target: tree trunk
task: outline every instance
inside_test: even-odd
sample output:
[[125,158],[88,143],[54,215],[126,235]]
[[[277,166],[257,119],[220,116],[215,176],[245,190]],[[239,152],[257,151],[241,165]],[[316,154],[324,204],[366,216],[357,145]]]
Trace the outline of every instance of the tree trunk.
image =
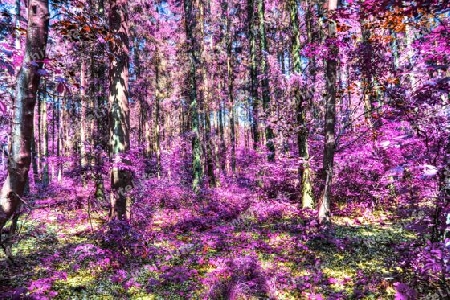
[[47,123],[48,121],[46,95],[46,81],[45,79],[43,94],[43,98],[42,103],[40,108],[41,110],[41,134],[43,138],[42,143],[42,149],[41,154],[43,158],[42,177],[42,184],[45,188],[49,183],[50,178],[49,173],[48,156],[49,158],[49,138],[48,125]]
[[[302,162],[299,166],[299,179],[301,183],[302,205],[303,208],[314,208],[314,203],[311,179],[311,173],[309,160],[308,141],[308,133],[306,119],[305,99],[301,92],[301,88],[299,83],[297,83],[294,88],[293,94],[297,108],[297,121],[298,127],[297,140],[299,155]],[[298,10],[298,4],[296,0],[290,0],[290,16],[291,26],[293,30],[292,47],[293,70],[295,75],[300,77],[301,69],[300,44]]]
[[0,231],[8,219],[19,211],[21,203],[20,197],[23,196],[31,160],[31,148],[34,136],[33,131],[34,109],[36,101],[36,95],[40,81],[40,77],[38,70],[42,68],[45,55],[45,50],[48,37],[49,19],[49,9],[48,0],[30,0],[28,8],[28,27],[24,57],[20,71],[17,78],[16,93],[16,97],[13,103],[13,114],[11,128],[11,139],[9,147],[8,175],[3,185],[0,195]]
[[80,90],[81,103],[80,135],[80,155],[81,171],[82,183],[84,187],[86,183],[85,177],[86,175],[87,162],[86,149],[86,116],[88,101],[87,102],[86,92],[88,84],[87,81],[87,63],[85,58],[81,58],[81,77]]
[[270,106],[271,98],[270,93],[269,72],[269,68],[268,63],[266,58],[268,51],[267,43],[266,39],[265,18],[265,5],[264,0],[258,0],[259,31],[260,37],[260,59],[262,72],[264,76],[261,81],[262,93],[263,108],[265,117],[265,133],[266,145],[268,152],[268,161],[274,162],[275,158],[275,152],[274,135],[273,130],[269,124],[270,114]]
[[365,120],[370,128],[373,128],[372,112],[373,108],[373,87],[372,70],[369,69],[372,65],[372,60],[373,52],[372,45],[370,41],[370,37],[371,33],[369,29],[368,20],[367,21],[368,16],[363,12],[361,14],[360,24],[362,33],[362,52],[360,64],[363,71],[362,74],[362,83],[361,81],[363,92],[364,112]]
[[192,145],[192,187],[195,192],[199,190],[203,172],[202,167],[201,146],[199,134],[199,116],[197,104],[197,82],[196,77],[198,66],[199,54],[196,45],[194,33],[196,25],[196,17],[192,0],[184,0],[185,26],[187,38],[187,42],[189,46],[190,60],[189,83],[188,89],[189,89],[188,95],[190,107],[192,126],[192,139],[191,137]]
[[156,89],[155,102],[154,113],[155,111],[154,119],[154,123],[153,121],[154,126],[153,133],[154,131],[153,148],[153,153],[156,159],[156,167],[157,177],[160,178],[161,166],[161,151],[160,146],[161,134],[160,105],[160,100],[163,98],[164,88],[161,76],[162,77],[165,71],[161,69],[162,58],[157,48],[155,55],[156,58],[155,63],[155,71]]
[[204,118],[205,116],[204,125],[204,136],[206,167],[206,171],[209,187],[216,187],[216,179],[214,171],[215,170],[213,156],[213,149],[215,148],[214,141],[211,136],[210,105],[209,83],[208,72],[208,67],[206,59],[207,55],[207,51],[204,40],[205,40],[205,6],[203,1],[199,1],[200,19],[199,17],[200,27],[200,33],[201,37],[200,41],[202,69],[203,89],[203,97],[202,101],[204,109]]
[[110,0],[110,10],[109,19],[111,34],[117,38],[109,44],[113,57],[109,71],[110,89],[109,93],[110,117],[110,151],[114,162],[112,168],[110,176],[111,180],[110,219],[126,220],[130,218],[129,204],[131,200],[129,196],[129,192],[131,188],[131,173],[123,166],[131,164],[125,156],[130,148],[130,116],[128,102],[128,96],[129,92],[128,87],[129,47],[129,40],[127,0]]
[[256,45],[257,29],[255,23],[255,5],[254,0],[248,0],[247,6],[248,13],[249,39],[250,79],[250,95],[252,107],[251,121],[252,131],[253,144],[253,148],[255,151],[258,147],[259,140],[258,121],[259,116],[258,115],[258,77],[256,55]]
[[[233,46],[232,23],[231,17],[229,13],[229,6],[227,1],[224,1],[223,4],[224,16],[226,19],[226,28],[225,39],[227,55],[227,83],[228,93],[229,117],[230,135],[231,152],[230,154],[231,168],[233,175],[236,171],[236,137],[234,119],[234,81],[233,58]],[[220,112],[219,116],[221,125],[221,145],[223,156],[225,156],[225,142],[222,136],[223,134],[223,123],[225,118],[224,114],[226,106],[224,106]]]
[[[335,128],[336,114],[335,110],[336,100],[336,83],[338,48],[333,44],[330,47],[330,54],[327,59],[326,65],[326,74],[327,84],[326,82],[327,94],[325,112],[325,139],[323,157],[323,171],[322,178],[324,182],[324,186],[319,203],[318,214],[319,212],[319,223],[328,223],[330,220],[330,203],[331,187],[333,175],[333,171],[335,148]],[[334,11],[337,5],[337,0],[328,0],[328,38],[330,42],[334,42],[336,35],[336,25],[334,17]]]

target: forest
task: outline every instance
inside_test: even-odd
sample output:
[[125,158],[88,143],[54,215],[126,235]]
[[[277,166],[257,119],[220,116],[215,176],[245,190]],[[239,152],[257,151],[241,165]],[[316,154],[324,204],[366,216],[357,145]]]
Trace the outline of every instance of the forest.
[[0,299],[318,299],[450,299],[450,1],[444,0],[22,0],[0,0]]

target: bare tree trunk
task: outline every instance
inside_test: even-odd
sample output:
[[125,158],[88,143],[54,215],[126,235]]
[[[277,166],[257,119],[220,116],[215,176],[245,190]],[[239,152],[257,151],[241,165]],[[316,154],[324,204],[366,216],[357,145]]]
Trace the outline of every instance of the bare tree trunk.
[[23,63],[17,78],[16,93],[16,97],[13,104],[13,113],[11,129],[11,140],[9,148],[8,175],[3,185],[0,195],[0,231],[5,223],[10,217],[19,212],[21,202],[20,197],[23,197],[25,185],[27,181],[29,168],[31,160],[31,148],[34,137],[33,132],[34,109],[36,101],[36,95],[40,81],[40,77],[38,70],[42,68],[45,55],[45,50],[48,37],[49,19],[49,9],[48,0],[30,0],[28,8],[28,30]]
[[204,41],[205,39],[205,5],[203,0],[199,1],[200,19],[199,17],[200,28],[200,33],[201,37],[200,42],[201,54],[201,58],[203,93],[203,99],[202,99],[204,118],[204,147],[205,149],[206,171],[208,183],[210,187],[216,187],[216,177],[214,171],[215,169],[214,164],[213,149],[215,148],[214,141],[211,136],[211,124],[210,115],[211,113],[209,109],[210,103],[209,79],[208,76],[208,67],[206,59],[207,55],[207,49]]
[[63,135],[62,108],[64,104],[64,98],[60,99],[59,95],[57,98],[57,107],[56,105],[57,113],[57,180],[60,182],[62,179],[62,166],[61,162],[62,158],[61,159],[62,153],[61,155],[63,148],[62,144]]
[[258,93],[258,74],[256,56],[256,45],[257,31],[255,19],[255,5],[254,0],[248,0],[247,4],[248,16],[249,35],[249,39],[250,79],[250,95],[252,106],[251,123],[253,143],[253,148],[255,151],[258,147],[259,140],[260,138],[259,134],[258,121],[259,116],[258,109],[259,104]]
[[81,60],[81,82],[80,86],[81,108],[80,133],[80,152],[81,174],[83,187],[86,183],[85,179],[87,163],[86,142],[86,117],[87,107],[88,103],[87,102],[86,91],[88,86],[87,79],[87,62],[84,56]]
[[[318,210],[319,216],[319,223],[326,223],[330,221],[330,203],[331,187],[333,175],[333,171],[335,148],[335,131],[336,113],[335,109],[336,99],[336,82],[338,49],[335,45],[331,45],[330,54],[327,60],[326,75],[327,82],[326,86],[327,90],[327,94],[325,112],[325,138],[323,160],[323,181],[325,182],[321,197],[319,200],[319,206]],[[336,24],[334,18],[334,11],[337,6],[337,0],[328,0],[328,18],[329,22],[328,27],[328,37],[333,43],[336,36]]]
[[164,83],[163,85],[164,68],[162,68],[162,59],[157,47],[155,54],[155,72],[156,90],[154,110],[154,119],[153,126],[154,124],[153,132],[154,136],[153,143],[153,153],[156,159],[156,167],[157,177],[160,178],[161,172],[161,149],[160,145],[161,135],[161,123],[160,106],[160,102],[163,97],[164,93]]
[[130,164],[129,160],[122,157],[130,150],[130,116],[128,102],[128,78],[129,56],[129,36],[128,23],[127,0],[110,0],[110,13],[109,17],[110,29],[116,38],[110,45],[113,56],[109,72],[110,88],[109,94],[110,116],[110,149],[113,161],[113,164],[110,176],[111,180],[110,217],[112,219],[126,220],[130,218],[130,213],[127,209],[130,204],[129,190],[131,189],[131,173],[124,168],[123,164]]
[[266,58],[268,51],[266,36],[265,21],[265,0],[258,0],[259,29],[260,37],[260,59],[263,76],[261,81],[262,93],[263,108],[265,117],[265,135],[266,145],[268,152],[268,161],[275,161],[275,151],[274,134],[273,130],[268,121],[270,118],[270,107],[271,97],[269,75],[269,69],[268,62]]
[[41,135],[43,136],[42,145],[42,149],[41,154],[43,158],[42,177],[42,183],[45,188],[49,183],[49,167],[48,163],[49,151],[49,140],[48,123],[47,125],[48,119],[47,110],[46,93],[47,85],[45,79],[44,85],[43,98],[43,102],[41,105],[41,131]]
[[192,186],[194,191],[196,191],[200,188],[200,184],[203,176],[201,148],[199,133],[199,122],[197,83],[196,76],[198,67],[199,55],[196,45],[195,38],[196,19],[194,6],[192,0],[184,0],[185,25],[186,29],[187,41],[189,45],[190,61],[189,81],[188,92],[192,125],[192,158],[193,170]]
[[[231,167],[233,175],[236,171],[236,138],[234,112],[234,81],[233,58],[233,45],[232,22],[231,17],[229,13],[229,6],[227,1],[223,1],[223,13],[226,20],[226,28],[225,39],[227,55],[227,79],[228,93],[229,117],[231,153],[230,155]],[[225,147],[225,141],[223,138],[223,125],[225,117],[224,114],[225,108],[226,106],[222,107],[219,115],[220,119],[221,129],[220,128],[221,136],[221,152],[224,157],[226,152]],[[226,163],[222,163],[222,169],[224,169]]]

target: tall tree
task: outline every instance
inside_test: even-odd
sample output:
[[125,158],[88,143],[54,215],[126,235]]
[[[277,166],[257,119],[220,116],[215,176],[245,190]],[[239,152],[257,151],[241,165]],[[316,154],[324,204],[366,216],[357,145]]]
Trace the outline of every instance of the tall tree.
[[129,51],[130,51],[129,40],[128,15],[127,0],[110,0],[110,6],[109,19],[110,29],[113,40],[110,44],[110,48],[112,55],[112,59],[109,71],[110,139],[110,150],[114,161],[111,172],[111,206],[110,217],[113,219],[125,220],[130,217],[127,207],[131,202],[128,192],[131,187],[131,173],[127,170],[125,166],[130,163],[124,156],[130,150],[130,117],[128,99],[129,92],[128,85]]
[[17,77],[16,94],[13,105],[13,112],[11,128],[11,138],[9,148],[8,175],[3,185],[0,195],[0,231],[5,223],[10,217],[14,215],[13,228],[21,205],[21,197],[23,196],[31,160],[31,148],[34,138],[33,128],[34,112],[37,92],[41,78],[39,70],[42,69],[44,60],[49,28],[49,5],[48,0],[30,0],[28,7],[28,27],[23,62]]
[[259,116],[258,109],[259,111],[258,90],[258,78],[257,59],[256,55],[257,45],[256,46],[257,38],[257,29],[255,7],[255,0],[247,0],[248,22],[249,55],[250,75],[250,96],[252,107],[251,121],[252,127],[253,149],[257,149],[260,137],[259,136],[258,120]]
[[[231,147],[231,169],[234,174],[236,170],[236,136],[235,119],[234,96],[234,80],[235,80],[233,60],[233,33],[232,22],[230,12],[230,8],[228,4],[228,0],[224,0],[223,3],[224,14],[226,19],[226,33],[225,33],[227,60],[227,78],[229,110],[230,141]],[[224,118],[223,115],[224,110],[220,111],[221,121],[221,126]],[[225,148],[225,143],[224,140],[221,144],[221,147]]]
[[336,32],[336,25],[334,12],[337,7],[337,0],[328,0],[328,46],[330,50],[326,62],[326,86],[327,92],[325,104],[325,122],[324,126],[325,134],[325,138],[323,154],[323,170],[322,177],[324,184],[319,203],[318,211],[319,215],[319,223],[326,223],[330,221],[330,203],[331,187],[333,176],[334,157],[335,151],[335,146],[336,102],[336,87],[337,69],[338,49],[335,44]]
[[274,134],[272,127],[269,123],[270,115],[270,104],[271,100],[269,76],[269,67],[267,59],[268,51],[266,32],[265,19],[265,0],[258,0],[259,31],[260,41],[260,53],[261,71],[263,75],[261,82],[262,94],[262,98],[263,108],[265,116],[265,135],[266,145],[268,152],[268,161],[274,161],[275,157],[275,153]]
[[211,101],[210,97],[208,61],[207,62],[208,53],[207,48],[205,44],[205,24],[206,20],[205,15],[205,0],[200,0],[199,3],[200,19],[199,17],[200,29],[200,42],[202,71],[203,89],[203,95],[202,99],[203,113],[205,117],[204,124],[204,135],[206,167],[206,171],[208,182],[211,187],[216,187],[216,179],[214,171],[213,151],[214,147],[215,149],[214,140],[211,135],[211,122],[210,117],[211,113],[210,108]]
[[[308,139],[308,133],[306,121],[306,104],[305,94],[302,94],[300,84],[297,80],[294,87],[293,95],[297,110],[297,120],[298,126],[297,139],[299,154],[303,164],[299,166],[299,177],[301,184],[302,206],[304,208],[313,208],[314,204],[311,179],[311,173],[309,160]],[[292,31],[292,50],[293,70],[295,76],[301,76],[300,38],[299,23],[298,13],[299,7],[297,0],[290,0],[289,4],[290,8],[290,19]],[[306,96],[312,95],[312,91],[309,91]]]
[[191,118],[191,126],[192,136],[191,140],[192,144],[192,186],[195,191],[199,189],[203,174],[202,163],[202,155],[199,131],[199,123],[197,83],[197,79],[196,79],[200,55],[198,46],[196,42],[196,38],[194,33],[196,28],[196,18],[193,0],[184,0],[183,6],[185,15],[185,23],[186,37],[188,45],[189,59],[190,66],[189,73],[188,97],[189,101]]

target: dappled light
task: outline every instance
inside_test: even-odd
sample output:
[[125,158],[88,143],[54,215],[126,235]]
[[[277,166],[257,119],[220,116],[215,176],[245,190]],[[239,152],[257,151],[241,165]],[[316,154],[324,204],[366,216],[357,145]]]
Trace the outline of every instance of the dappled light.
[[448,1],[338,0],[155,0],[143,1],[121,0],[0,0],[0,255],[0,299],[203,299],[208,300],[313,299],[450,299],[450,5]]

